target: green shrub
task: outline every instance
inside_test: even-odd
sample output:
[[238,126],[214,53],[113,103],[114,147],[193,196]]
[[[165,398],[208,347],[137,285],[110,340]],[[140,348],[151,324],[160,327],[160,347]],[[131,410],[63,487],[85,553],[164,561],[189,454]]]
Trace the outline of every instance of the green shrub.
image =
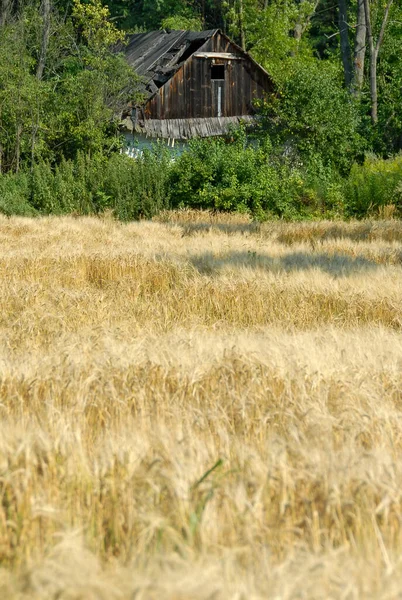
[[167,179],[171,165],[169,152],[161,146],[156,145],[153,151],[145,151],[143,155],[134,160],[124,154],[114,155],[108,162],[105,169],[103,191],[108,201],[108,207],[112,208],[116,216],[122,220],[130,220],[142,217],[150,218],[160,211],[169,208],[167,193]]
[[228,143],[221,139],[194,140],[190,144],[189,148],[171,167],[169,181],[170,204],[174,207],[186,207],[219,210],[248,212],[255,218],[280,218],[293,219],[333,215],[339,216],[343,211],[343,196],[339,177],[330,167],[326,167],[317,159],[307,165],[302,165],[280,153],[274,151],[267,136],[262,142],[252,144],[247,140],[244,131],[240,130],[234,135],[234,141]]
[[332,166],[324,163],[316,154],[304,162],[273,148],[268,137],[262,142],[250,143],[243,130],[239,130],[229,143],[223,139],[193,140],[185,152],[174,159],[164,146],[158,145],[135,160],[123,154],[114,154],[109,158],[99,155],[78,154],[75,160],[63,160],[55,167],[45,162],[34,165],[32,171],[0,176],[0,212],[7,215],[62,214],[97,214],[109,209],[120,220],[132,220],[144,217],[150,218],[162,210],[181,207],[227,211],[247,212],[256,219],[279,218],[288,219],[362,217],[389,213],[383,208],[392,205],[394,213],[402,213],[402,154],[387,160],[368,157],[362,165],[354,164],[347,179],[343,179]]
[[367,157],[362,165],[356,164],[353,165],[348,178],[345,184],[345,196],[347,215],[361,218],[368,215],[377,214],[382,207],[393,204],[396,208],[397,212],[401,213],[402,209],[402,154],[386,160],[372,156]]
[[95,214],[111,208],[117,218],[124,220],[137,219],[141,217],[151,217],[159,211],[168,208],[166,189],[166,181],[170,165],[169,155],[160,147],[156,146],[154,151],[144,153],[142,157],[134,160],[123,154],[116,154],[108,159],[101,155],[90,156],[79,153],[74,161],[64,159],[54,169],[48,162],[35,165],[31,174],[27,178],[30,183],[30,199],[35,210],[43,214]]
[[275,195],[279,184],[277,170],[269,163],[267,150],[259,146],[254,147],[247,143],[241,131],[231,144],[222,139],[193,140],[186,151],[177,159],[171,168],[169,180],[170,200],[173,207],[187,207],[231,211],[249,212],[255,216],[271,211],[278,212]]
[[29,176],[24,173],[19,173],[17,174],[9,174],[0,176],[0,213],[4,214],[8,216],[14,215],[25,216],[33,216],[35,212],[34,208],[29,204],[30,193]]

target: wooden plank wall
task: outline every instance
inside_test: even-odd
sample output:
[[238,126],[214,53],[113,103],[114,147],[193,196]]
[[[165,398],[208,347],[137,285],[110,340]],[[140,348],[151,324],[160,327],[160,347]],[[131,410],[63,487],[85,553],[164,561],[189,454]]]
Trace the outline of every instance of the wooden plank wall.
[[225,64],[225,82],[211,80],[211,69],[212,59],[198,58],[191,57],[177,73],[170,79],[148,103],[145,108],[145,118],[153,119],[211,118],[218,117],[217,87],[222,86],[222,117],[227,117],[253,114],[253,103],[255,99],[263,98],[264,94],[272,89],[272,85],[268,76],[249,59],[243,57],[236,47],[219,33],[218,33],[196,52],[229,52],[242,58],[238,60],[215,59],[215,64]]

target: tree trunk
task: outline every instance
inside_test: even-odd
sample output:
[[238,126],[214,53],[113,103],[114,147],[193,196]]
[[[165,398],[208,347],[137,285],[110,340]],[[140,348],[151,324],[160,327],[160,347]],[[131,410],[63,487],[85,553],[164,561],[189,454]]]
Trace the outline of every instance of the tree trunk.
[[31,105],[31,118],[32,122],[31,135],[31,173],[33,172],[35,160],[35,154],[37,135],[39,128],[39,100],[37,97],[37,102],[35,108],[35,115],[33,112],[33,105]]
[[37,68],[36,76],[38,80],[42,79],[45,67],[46,61],[46,57],[48,48],[50,32],[50,0],[42,0],[43,24],[43,29],[41,49],[38,63]]
[[244,51],[246,48],[245,34],[244,27],[244,19],[243,4],[243,0],[239,0],[239,26],[240,36],[241,46]]
[[371,120],[374,126],[378,121],[378,104],[377,81],[377,56],[374,48],[374,51],[370,53],[370,86],[371,108]]
[[11,0],[0,0],[0,27],[4,26],[8,21],[10,16],[11,2]]
[[298,22],[294,27],[293,34],[294,38],[299,42],[301,40],[303,31],[302,28],[302,24]]
[[299,43],[303,35],[306,31],[311,21],[311,19],[314,15],[319,4],[319,0],[316,0],[314,5],[312,8],[312,12],[304,18],[304,21],[301,21],[302,15],[300,15],[298,20],[295,25],[293,31],[293,36]]
[[364,0],[358,0],[357,15],[357,22],[354,51],[353,74],[354,94],[359,95],[363,85],[364,77],[364,70],[366,47],[366,31],[367,33]]
[[18,173],[19,171],[20,165],[21,143],[22,127],[19,123],[16,128],[16,137],[15,158],[15,172]]
[[349,88],[352,81],[351,49],[350,47],[347,17],[347,0],[338,0],[339,14],[339,24],[340,40],[341,54],[344,72],[345,85]]
[[372,124],[376,125],[378,121],[378,104],[377,81],[377,67],[379,51],[383,42],[385,31],[389,16],[389,13],[393,0],[388,0],[382,21],[380,30],[376,44],[374,41],[371,19],[369,0],[364,0],[364,5],[370,60],[370,85],[371,107],[371,116]]

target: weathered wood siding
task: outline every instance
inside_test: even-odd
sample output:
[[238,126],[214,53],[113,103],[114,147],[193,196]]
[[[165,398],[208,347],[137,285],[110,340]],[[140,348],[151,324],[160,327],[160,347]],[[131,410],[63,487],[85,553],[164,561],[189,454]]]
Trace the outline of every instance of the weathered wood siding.
[[[253,102],[257,99],[263,98],[266,93],[272,89],[272,84],[268,76],[223,35],[217,33],[196,52],[226,52],[239,56],[238,60],[203,58],[199,58],[192,56],[145,106],[145,119],[166,119],[227,117],[253,114]],[[225,64],[225,81],[211,79],[211,64]],[[217,102],[220,88],[221,103]],[[219,116],[219,104],[222,109]]]

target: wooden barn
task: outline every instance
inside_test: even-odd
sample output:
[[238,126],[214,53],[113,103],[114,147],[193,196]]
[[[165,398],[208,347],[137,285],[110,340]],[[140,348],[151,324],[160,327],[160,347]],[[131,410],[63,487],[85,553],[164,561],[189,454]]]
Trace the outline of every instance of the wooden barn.
[[268,73],[236,44],[218,29],[200,32],[184,31],[157,31],[129,36],[124,51],[128,62],[141,77],[144,102],[139,106],[134,106],[125,116],[123,127],[127,134],[136,137],[165,138],[171,142],[198,137],[206,137],[226,134],[231,126],[243,121],[253,121],[255,100],[262,98],[273,89],[273,83]]

